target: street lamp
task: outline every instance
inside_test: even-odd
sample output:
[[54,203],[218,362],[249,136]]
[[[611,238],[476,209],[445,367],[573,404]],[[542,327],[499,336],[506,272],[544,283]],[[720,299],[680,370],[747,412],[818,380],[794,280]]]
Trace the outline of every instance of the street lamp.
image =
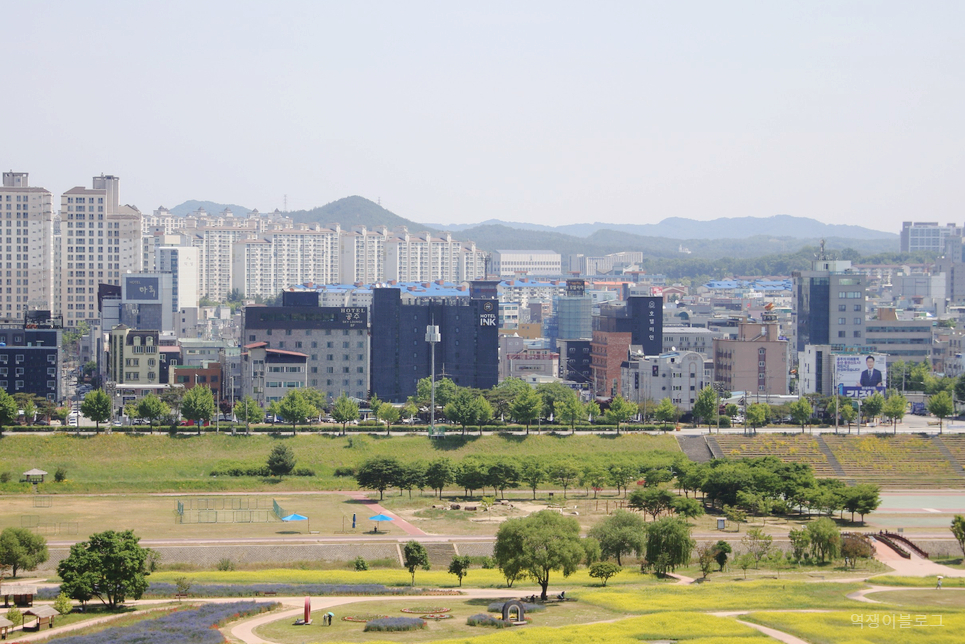
[[427,325],[425,340],[430,344],[431,354],[431,390],[430,413],[430,421],[429,436],[434,438],[436,433],[435,424],[435,344],[441,341],[441,336],[438,325]]

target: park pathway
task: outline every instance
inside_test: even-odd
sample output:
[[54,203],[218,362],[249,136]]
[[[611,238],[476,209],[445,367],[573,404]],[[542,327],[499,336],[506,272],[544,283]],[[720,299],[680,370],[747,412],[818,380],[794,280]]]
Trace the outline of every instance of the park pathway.
[[895,570],[890,574],[901,576],[928,577],[941,575],[947,577],[965,577],[965,570],[957,569],[942,565],[923,558],[911,552],[911,559],[906,559],[886,545],[876,540],[875,544],[875,558]]
[[[414,536],[428,536],[427,533],[418,528],[382,506],[377,501],[368,498],[364,492],[350,492],[346,495],[357,502],[366,506],[368,511],[371,511],[372,515],[383,514],[393,517],[393,524],[403,530],[407,535]],[[359,521],[366,521],[369,517],[362,517]]]

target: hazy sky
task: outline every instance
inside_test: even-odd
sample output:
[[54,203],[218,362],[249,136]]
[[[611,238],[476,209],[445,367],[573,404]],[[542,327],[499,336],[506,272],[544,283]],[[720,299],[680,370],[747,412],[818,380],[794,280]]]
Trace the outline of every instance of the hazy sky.
[[30,172],[32,182],[58,194],[102,172],[121,176],[121,199],[146,211],[196,198],[258,207],[302,209],[358,193],[418,222],[465,223],[492,218],[553,224],[587,222],[654,222],[667,217],[766,216],[783,213],[895,231],[905,219],[964,222],[965,130],[963,97],[965,2],[477,2],[31,2],[1,0],[3,78],[0,167]]

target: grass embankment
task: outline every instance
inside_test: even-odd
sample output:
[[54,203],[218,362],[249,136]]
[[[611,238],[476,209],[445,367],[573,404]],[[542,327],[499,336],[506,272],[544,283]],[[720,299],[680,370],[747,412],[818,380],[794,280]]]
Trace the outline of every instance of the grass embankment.
[[[292,437],[211,435],[170,437],[166,435],[104,435],[81,437],[60,434],[52,436],[7,436],[0,440],[0,472],[11,472],[12,482],[0,485],[0,492],[29,492],[30,485],[16,483],[21,472],[37,467],[52,473],[59,467],[67,469],[67,481],[60,483],[48,482],[39,486],[40,493],[158,492],[187,491],[275,491],[356,489],[352,477],[335,477],[335,467],[352,468],[373,457],[394,457],[404,462],[427,461],[445,455],[456,461],[467,456],[508,457],[579,458],[579,464],[597,463],[605,466],[616,459],[632,461],[656,450],[680,453],[673,436],[626,435],[588,436],[535,435],[527,436],[451,436],[437,441],[414,435],[401,437],[306,435]],[[291,447],[297,460],[297,467],[314,469],[316,476],[275,478],[210,476],[210,472],[230,464],[263,465],[273,446],[280,441]]]

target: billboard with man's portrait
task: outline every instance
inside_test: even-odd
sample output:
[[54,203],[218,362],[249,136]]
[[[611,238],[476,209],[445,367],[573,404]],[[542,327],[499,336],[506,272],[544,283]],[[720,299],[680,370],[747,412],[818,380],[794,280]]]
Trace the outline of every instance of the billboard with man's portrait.
[[878,392],[884,392],[887,386],[887,356],[883,354],[855,354],[851,355],[834,355],[834,363],[835,369],[834,374],[836,386],[843,395],[855,398],[863,398]]

